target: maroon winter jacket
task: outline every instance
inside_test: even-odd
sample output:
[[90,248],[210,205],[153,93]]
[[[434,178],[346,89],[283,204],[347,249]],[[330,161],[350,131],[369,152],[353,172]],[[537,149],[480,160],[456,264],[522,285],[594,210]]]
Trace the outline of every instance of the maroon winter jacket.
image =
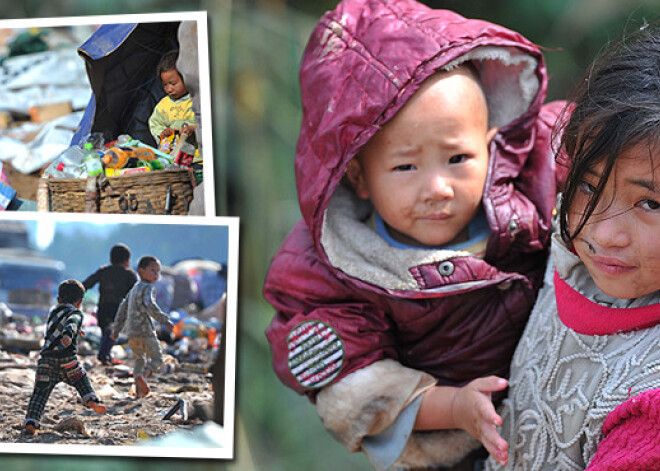
[[[563,103],[543,104],[547,88],[545,63],[538,48],[519,34],[486,21],[466,19],[450,11],[434,10],[411,0],[348,0],[324,15],[310,37],[302,62],[300,74],[303,114],[295,161],[298,195],[303,218],[290,233],[271,263],[263,294],[278,312],[266,332],[271,345],[275,372],[286,385],[313,398],[318,389],[382,358],[393,358],[408,367],[431,373],[441,385],[462,385],[475,378],[493,374],[507,377],[510,359],[536,297],[545,264],[556,191],[554,158],[550,147],[551,128]],[[442,250],[403,250],[389,247],[365,222],[373,208],[355,196],[343,180],[348,163],[381,126],[393,117],[431,74],[470,59],[479,72],[489,107],[490,125],[500,127],[490,146],[490,159],[483,204],[491,232],[484,261],[465,253]]]

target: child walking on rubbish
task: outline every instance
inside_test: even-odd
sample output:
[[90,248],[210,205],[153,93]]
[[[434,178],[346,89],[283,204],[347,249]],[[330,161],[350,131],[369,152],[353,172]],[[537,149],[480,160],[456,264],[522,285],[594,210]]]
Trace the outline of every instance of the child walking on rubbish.
[[[576,92],[573,112],[564,129],[561,146],[572,164],[561,197],[559,217],[560,233],[553,235],[550,262],[539,297],[512,361],[509,398],[504,401],[502,435],[509,443],[509,465],[505,469],[528,470],[660,470],[660,236],[660,66],[660,31],[648,27],[613,45],[596,60]],[[488,459],[487,469],[502,469],[498,464]]]
[[101,329],[102,335],[97,358],[103,365],[109,365],[113,363],[111,352],[114,342],[110,337],[112,332],[112,324],[115,318],[119,305],[137,280],[135,272],[130,269],[130,263],[131,251],[125,244],[115,244],[110,251],[110,265],[106,265],[98,269],[83,281],[83,284],[88,291],[98,283],[99,287],[99,298],[97,316],[98,324]]
[[550,144],[551,127],[564,103],[543,104],[547,85],[543,58],[538,48],[517,33],[484,21],[466,19],[450,11],[434,10],[411,0],[345,0],[320,20],[307,45],[300,70],[303,116],[296,157],[296,179],[303,220],[293,229],[272,262],[263,292],[278,312],[267,331],[276,373],[285,384],[313,401],[325,427],[351,451],[364,451],[375,468],[421,468],[472,464],[483,452],[480,442],[501,464],[507,461],[507,445],[495,428],[502,422],[493,405],[503,398],[510,360],[534,302],[544,272],[556,194],[556,168]]
[[162,353],[159,341],[156,334],[152,318],[171,331],[174,326],[169,317],[160,309],[155,300],[155,289],[154,285],[159,279],[161,267],[160,261],[155,256],[143,256],[138,263],[138,272],[139,280],[132,288],[120,305],[114,325],[112,338],[116,340],[120,332],[124,330],[128,338],[128,343],[135,357],[135,361],[133,374],[135,382],[136,397],[143,397],[149,394],[150,390],[146,379],[162,365]]
[[103,414],[106,409],[95,393],[88,376],[84,368],[77,358],[78,336],[83,334],[81,328],[83,319],[83,315],[80,309],[85,291],[84,287],[78,280],[66,280],[58,286],[58,304],[49,314],[46,326],[44,345],[41,349],[36,371],[34,390],[29,402],[23,426],[24,434],[33,435],[40,426],[41,418],[51,392],[58,383],[63,381],[76,388],[82,399],[84,405],[99,414]]

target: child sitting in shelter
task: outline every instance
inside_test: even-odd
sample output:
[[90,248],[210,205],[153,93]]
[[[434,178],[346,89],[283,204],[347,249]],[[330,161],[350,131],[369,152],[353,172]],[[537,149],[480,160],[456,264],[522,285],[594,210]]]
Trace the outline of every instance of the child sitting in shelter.
[[152,318],[171,331],[174,326],[168,315],[161,310],[155,300],[155,289],[154,285],[160,277],[161,264],[157,258],[152,256],[142,256],[138,263],[138,272],[139,280],[131,289],[119,307],[111,338],[115,340],[123,329],[128,337],[128,343],[134,355],[135,361],[133,373],[135,381],[135,393],[138,398],[148,395],[150,390],[146,379],[162,365],[162,353],[159,341],[156,334]]
[[177,139],[183,134],[187,135],[187,141],[195,148],[196,144],[194,131],[197,125],[192,105],[192,100],[181,75],[176,67],[178,51],[174,50],[163,55],[157,67],[157,76],[163,85],[166,95],[156,106],[149,120],[149,126],[151,133],[159,144],[168,139],[168,147],[159,146],[166,152],[171,152]]
[[[660,32],[648,26],[607,49],[588,70],[575,95],[575,105],[564,129],[560,149],[565,152],[571,163],[559,210],[560,233],[553,235],[550,260],[543,287],[512,361],[509,396],[502,407],[502,435],[510,444],[509,470],[660,470],[660,185]],[[487,469],[501,469],[497,463],[487,460]]]
[[47,321],[44,344],[41,349],[35,376],[35,386],[29,402],[23,428],[25,434],[34,435],[40,426],[40,420],[51,392],[59,382],[63,381],[70,385],[75,387],[82,399],[84,405],[99,414],[103,414],[106,408],[96,395],[86,372],[77,357],[78,336],[82,334],[82,325],[83,315],[80,310],[85,292],[84,286],[78,280],[66,280],[58,286],[58,305],[50,311]]
[[376,468],[418,468],[455,465],[482,444],[501,464],[507,461],[507,446],[495,429],[501,422],[490,399],[500,402],[507,384],[508,365],[540,286],[546,259],[556,192],[554,159],[550,147],[551,126],[563,104],[543,105],[547,83],[543,58],[538,48],[515,32],[481,20],[468,20],[450,11],[434,10],[414,1],[346,0],[321,18],[308,43],[300,70],[303,116],[296,157],[297,188],[303,220],[296,225],[271,263],[263,293],[278,312],[267,331],[276,373],[285,384],[313,401],[325,427],[352,451],[363,450]]

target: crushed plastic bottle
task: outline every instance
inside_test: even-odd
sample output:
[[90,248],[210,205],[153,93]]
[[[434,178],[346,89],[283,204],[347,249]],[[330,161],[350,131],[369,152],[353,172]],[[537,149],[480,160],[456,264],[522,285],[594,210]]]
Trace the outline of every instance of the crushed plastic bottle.
[[81,166],[84,153],[80,147],[74,145],[66,149],[58,155],[44,171],[44,175],[55,178],[79,178],[84,176],[84,171]]
[[85,173],[83,168],[79,166],[67,166],[64,162],[59,162],[55,168],[48,168],[45,172],[49,177],[56,178],[83,178]]

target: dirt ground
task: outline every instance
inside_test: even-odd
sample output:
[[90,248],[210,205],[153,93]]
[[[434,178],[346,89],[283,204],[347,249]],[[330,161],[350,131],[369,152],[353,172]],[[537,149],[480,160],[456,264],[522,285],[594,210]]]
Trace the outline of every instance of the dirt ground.
[[27,200],[36,201],[36,197],[39,178],[42,172],[42,168],[31,174],[25,175],[14,169],[10,162],[5,162],[5,170],[10,184],[16,191],[18,197]]
[[[36,436],[27,436],[21,433],[21,426],[33,387],[37,359],[36,351],[29,355],[15,354],[0,351],[0,400],[3,404],[0,410],[0,442],[9,443],[88,444],[93,445],[134,445],[142,440],[180,430],[190,429],[212,418],[213,394],[208,373],[175,370],[169,373],[156,373],[148,379],[152,390],[149,396],[137,400],[133,394],[133,379],[126,374],[130,369],[125,365],[110,367],[101,365],[94,356],[80,356],[96,391],[107,408],[106,414],[100,415],[84,407],[75,389],[63,383],[59,384],[51,395],[42,418],[41,428]],[[169,420],[163,417],[181,398],[184,402],[187,418],[178,410]],[[127,365],[131,366],[131,360],[127,360]]]

